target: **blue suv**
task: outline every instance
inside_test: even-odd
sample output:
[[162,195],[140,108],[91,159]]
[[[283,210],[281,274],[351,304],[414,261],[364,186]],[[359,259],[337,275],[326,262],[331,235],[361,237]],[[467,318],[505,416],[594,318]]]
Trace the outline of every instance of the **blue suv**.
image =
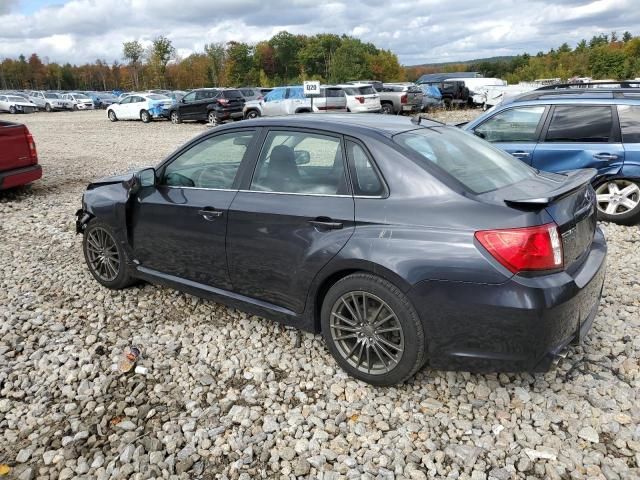
[[558,172],[583,168],[594,168],[599,172],[593,182],[597,197],[599,219],[632,226],[640,221],[640,88],[567,88],[543,89],[527,93],[501,103],[462,128],[488,141],[537,169],[553,172]]

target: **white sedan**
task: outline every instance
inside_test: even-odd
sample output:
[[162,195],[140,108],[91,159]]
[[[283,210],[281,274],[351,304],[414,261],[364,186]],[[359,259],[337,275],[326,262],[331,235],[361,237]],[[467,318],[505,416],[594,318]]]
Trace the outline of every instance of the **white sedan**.
[[141,120],[145,123],[151,122],[153,118],[161,118],[167,116],[173,101],[168,96],[152,93],[136,93],[125,96],[117,103],[110,105],[107,109],[108,118],[113,122],[120,120]]
[[0,95],[0,112],[9,112],[13,114],[18,113],[32,113],[36,111],[37,107],[35,104],[20,96],[14,95]]

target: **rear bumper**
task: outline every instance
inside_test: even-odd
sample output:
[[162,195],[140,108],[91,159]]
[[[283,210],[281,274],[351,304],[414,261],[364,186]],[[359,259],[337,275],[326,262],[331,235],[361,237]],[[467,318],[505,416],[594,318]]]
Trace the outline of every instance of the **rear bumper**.
[[42,170],[40,164],[8,171],[0,172],[0,190],[3,190],[27,184],[39,179],[42,177]]
[[213,110],[215,113],[216,119],[219,121],[231,119],[242,119],[244,116],[242,108],[230,110]]
[[428,342],[430,363],[434,368],[475,371],[525,371],[538,372],[547,371],[568,345],[580,342],[590,329],[597,312],[604,282],[607,246],[602,233],[598,228],[589,254],[578,270],[571,275],[565,272],[539,277],[514,277],[502,284],[484,284],[437,281],[424,281],[417,284],[408,292],[425,326]]

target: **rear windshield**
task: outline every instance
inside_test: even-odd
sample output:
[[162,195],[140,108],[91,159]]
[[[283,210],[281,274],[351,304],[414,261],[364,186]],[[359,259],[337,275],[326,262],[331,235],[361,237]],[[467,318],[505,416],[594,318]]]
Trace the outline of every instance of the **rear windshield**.
[[225,91],[224,92],[224,97],[228,99],[236,99],[234,98],[242,99],[244,98],[242,94],[241,94],[239,90],[227,90]]
[[492,146],[487,142],[460,130],[452,128],[422,128],[396,135],[393,140],[400,145],[418,154],[420,158],[435,166],[454,178],[473,193],[479,194],[505,187],[535,176],[535,170],[508,154]]
[[163,100],[168,99],[168,97],[164,95],[158,94],[150,94],[146,96],[148,97],[147,98],[151,100]]
[[366,95],[375,94],[376,90],[371,86],[363,86],[361,87],[349,87],[344,89],[347,94],[352,95]]

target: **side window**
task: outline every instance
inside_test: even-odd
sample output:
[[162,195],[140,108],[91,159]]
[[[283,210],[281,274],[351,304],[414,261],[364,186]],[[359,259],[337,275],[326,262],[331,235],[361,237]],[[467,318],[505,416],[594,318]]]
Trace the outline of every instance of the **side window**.
[[604,143],[609,142],[613,126],[611,106],[556,106],[549,127],[546,137],[546,142],[567,142],[590,143]]
[[482,124],[475,128],[474,133],[478,136],[490,142],[537,142],[536,132],[540,121],[545,110],[545,106],[533,106],[531,107],[517,107],[506,110],[495,115]]
[[287,99],[304,99],[304,93],[302,88],[297,87],[287,88]]
[[640,106],[634,105],[618,105],[618,113],[622,135],[622,139],[624,143],[640,143]]
[[197,92],[190,92],[183,97],[184,102],[192,102],[195,100]]
[[120,104],[127,104],[132,102],[133,97],[129,96],[121,100]]
[[211,98],[211,95],[212,91],[206,90],[196,91],[195,99],[196,101],[201,100],[208,99],[206,98]]
[[210,137],[195,145],[175,159],[166,167],[162,176],[161,184],[169,186],[220,189],[228,189],[232,188],[236,175],[250,143],[256,131],[241,131]]
[[251,190],[306,194],[336,195],[348,193],[340,138],[311,133],[279,131],[272,131],[267,135],[252,181]]
[[363,147],[359,144],[351,141],[347,141],[347,151],[354,192],[355,195],[364,196],[382,196],[385,190],[384,185],[379,176],[377,171]]
[[272,90],[269,94],[265,95],[264,101],[269,102],[284,99],[284,95],[286,91],[287,90],[283,88],[280,88]]

